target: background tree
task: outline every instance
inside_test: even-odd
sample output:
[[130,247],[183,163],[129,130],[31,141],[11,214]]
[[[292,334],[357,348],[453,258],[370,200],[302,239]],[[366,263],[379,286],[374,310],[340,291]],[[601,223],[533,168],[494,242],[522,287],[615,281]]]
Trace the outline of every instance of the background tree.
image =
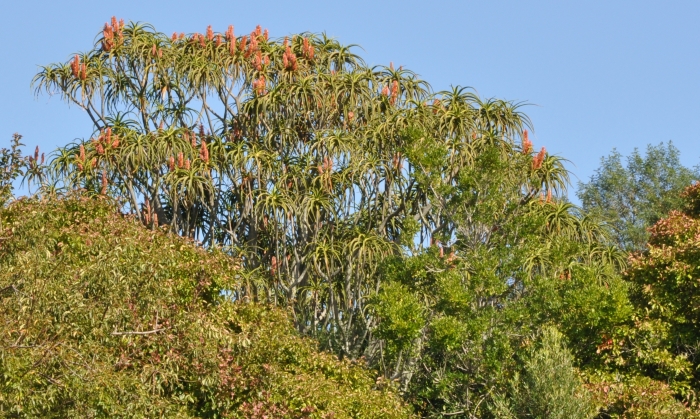
[[626,166],[622,161],[622,155],[614,149],[610,156],[601,158],[601,166],[586,184],[579,182],[577,194],[585,210],[600,213],[608,222],[620,247],[629,251],[638,251],[644,249],[649,236],[646,230],[673,209],[678,209],[680,204],[679,193],[694,180],[700,179],[698,169],[684,168],[679,159],[679,152],[670,141],[667,145],[661,142],[658,146],[648,145],[644,156],[636,149],[626,159]]
[[652,377],[665,380],[679,393],[694,393],[700,386],[698,349],[700,345],[700,287],[697,280],[700,276],[700,258],[698,252],[700,233],[700,184],[694,184],[679,195],[681,200],[681,211],[671,211],[669,215],[655,224],[650,230],[650,239],[647,252],[633,257],[627,276],[633,285],[631,296],[639,311],[639,322],[653,331],[649,344],[652,355],[643,360],[644,372]]

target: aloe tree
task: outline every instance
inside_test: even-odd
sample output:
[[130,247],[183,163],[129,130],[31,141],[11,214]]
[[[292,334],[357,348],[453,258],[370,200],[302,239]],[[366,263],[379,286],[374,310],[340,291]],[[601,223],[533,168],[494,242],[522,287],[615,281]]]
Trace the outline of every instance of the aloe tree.
[[[237,37],[232,26],[223,32],[164,34],[145,24],[113,20],[105,26],[92,51],[73,55],[68,62],[43,66],[33,81],[37,92],[57,92],[69,103],[84,110],[92,124],[91,138],[57,149],[49,163],[51,179],[42,183],[113,196],[150,228],[161,228],[199,241],[202,246],[221,248],[239,261],[250,279],[232,298],[267,300],[293,309],[295,326],[342,356],[357,359],[363,356],[388,378],[398,378],[407,390],[418,367],[416,354],[434,326],[447,314],[430,286],[389,282],[388,262],[437,258],[420,269],[459,267],[458,289],[479,289],[460,313],[486,313],[528,295],[533,280],[571,275],[579,266],[613,266],[621,261],[598,223],[561,198],[569,181],[563,159],[536,148],[527,136],[532,124],[519,103],[478,97],[471,89],[457,86],[439,93],[410,70],[392,65],[369,67],[350,45],[343,45],[323,34],[304,33],[275,39],[259,26],[249,34]],[[391,323],[413,306],[433,312],[412,316],[418,327]],[[392,307],[388,296],[411,293],[421,304]],[[489,388],[481,384],[469,387],[467,401],[488,395]],[[429,363],[420,379],[431,380],[446,371]],[[392,331],[401,329],[410,335],[396,338]]]

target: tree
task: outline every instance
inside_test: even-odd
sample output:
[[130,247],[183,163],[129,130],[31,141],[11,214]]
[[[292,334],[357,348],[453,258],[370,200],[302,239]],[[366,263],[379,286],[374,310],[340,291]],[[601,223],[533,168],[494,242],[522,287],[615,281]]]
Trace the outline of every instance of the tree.
[[[523,205],[518,204],[523,197],[520,176],[525,169],[511,158],[490,150],[481,154],[471,166],[463,168],[454,188],[442,190],[449,201],[448,211],[457,229],[454,241],[437,244],[411,256],[400,255],[388,259],[379,271],[382,281],[378,295],[368,306],[378,322],[372,337],[380,343],[366,353],[371,364],[376,365],[387,379],[398,380],[405,395],[425,417],[439,416],[488,417],[489,401],[493,394],[505,391],[532,336],[544,325],[556,324],[573,344],[577,363],[596,365],[596,347],[602,334],[610,334],[618,324],[628,321],[632,313],[625,286],[618,271],[624,264],[624,255],[612,246],[602,226],[560,197],[546,195]],[[476,227],[491,225],[488,230]]]
[[670,141],[666,146],[661,142],[658,146],[648,145],[646,155],[642,156],[636,148],[626,159],[626,165],[622,165],[622,155],[614,149],[610,156],[601,158],[601,166],[586,184],[579,182],[577,194],[585,210],[598,212],[607,220],[620,247],[629,251],[642,251],[649,237],[646,230],[673,209],[678,209],[680,204],[679,193],[694,180],[700,179],[700,172],[686,168],[680,163],[678,151]]
[[[340,355],[358,358],[371,346],[369,331],[374,324],[364,303],[377,291],[377,266],[386,257],[425,248],[432,241],[448,242],[458,229],[450,214],[450,205],[472,206],[480,198],[453,192],[461,171],[486,150],[518,163],[526,172],[517,182],[524,189],[516,205],[523,206],[543,193],[562,190],[567,176],[560,159],[515,143],[530,122],[516,104],[499,100],[484,101],[463,87],[433,95],[428,84],[403,67],[367,67],[352,49],[322,35],[302,34],[275,40],[259,27],[250,34],[236,38],[231,27],[224,33],[165,35],[144,24],[113,21],[105,27],[93,51],[77,55],[69,62],[44,67],[34,80],[37,91],[58,91],[65,100],[83,109],[94,125],[93,139],[60,148],[51,161],[52,176],[65,186],[116,196],[148,226],[167,225],[172,232],[199,240],[206,247],[223,247],[248,269],[265,272],[266,282],[247,285],[241,294],[295,307],[297,327]],[[494,228],[487,218],[462,228],[477,236]]]
[[657,337],[651,346],[653,356],[649,356],[644,364],[646,373],[669,382],[673,389],[683,394],[700,388],[700,376],[697,371],[700,363],[697,353],[700,346],[700,286],[697,281],[700,276],[700,255],[698,251],[698,239],[700,235],[700,184],[695,183],[680,194],[681,210],[672,211],[650,229],[650,237],[647,252],[632,257],[627,277],[633,285],[631,297],[639,309],[639,321],[654,325]]
[[[21,142],[22,135],[14,133],[12,143],[10,149],[4,148],[0,149],[0,167],[2,171],[0,174],[0,208],[9,202],[13,196],[13,184],[19,176],[24,175],[25,161],[22,157],[20,147],[24,145]],[[38,158],[38,147],[35,158],[34,159]]]

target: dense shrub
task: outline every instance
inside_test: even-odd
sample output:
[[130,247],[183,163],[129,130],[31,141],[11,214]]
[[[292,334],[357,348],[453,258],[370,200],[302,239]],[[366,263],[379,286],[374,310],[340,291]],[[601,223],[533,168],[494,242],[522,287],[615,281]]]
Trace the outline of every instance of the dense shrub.
[[241,279],[237,261],[214,249],[204,250],[181,238],[155,230],[149,231],[131,218],[119,215],[107,201],[71,198],[44,202],[28,199],[19,200],[1,211],[0,271],[0,417],[208,417],[265,418],[395,418],[411,416],[388,387],[379,390],[371,374],[358,366],[318,351],[312,342],[296,335],[285,311],[253,303],[234,301]]

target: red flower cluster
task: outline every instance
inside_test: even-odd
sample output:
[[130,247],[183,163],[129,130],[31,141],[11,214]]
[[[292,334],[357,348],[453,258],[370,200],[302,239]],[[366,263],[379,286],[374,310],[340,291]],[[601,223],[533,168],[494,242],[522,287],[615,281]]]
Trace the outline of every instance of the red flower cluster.
[[153,45],[151,50],[151,54],[154,58],[156,57],[161,58],[162,56],[162,49],[160,49],[156,46],[158,45]]
[[232,56],[236,53],[236,39],[234,33],[234,29],[233,25],[229,25],[229,26],[225,34],[226,39],[229,43],[229,51]]
[[124,22],[122,18],[118,23],[116,17],[113,16],[111,20],[111,25],[106,22],[103,31],[103,36],[102,47],[104,51],[109,52],[115,45],[115,33],[117,36],[117,41],[120,42],[123,40],[123,32]]
[[107,127],[106,130],[101,130],[99,135],[97,139],[92,139],[92,142],[98,154],[104,154],[106,148],[110,148],[114,149],[118,147],[120,143],[119,139],[117,135],[113,135],[111,127]]
[[206,163],[209,162],[209,152],[204,138],[202,138],[200,150],[200,159]]
[[391,90],[390,102],[392,105],[395,104],[398,98],[399,94],[399,84],[397,80],[392,81]]
[[545,147],[542,147],[540,151],[533,159],[532,166],[533,170],[537,170],[541,167],[543,162],[546,155],[546,151]]
[[252,85],[254,91],[256,95],[264,95],[266,92],[266,80],[264,76],[265,75],[261,75],[259,79],[255,80]]
[[80,58],[77,53],[71,63],[71,69],[74,77],[81,80],[85,80],[87,76],[87,67],[85,63],[81,63]]
[[311,45],[308,39],[309,38],[304,38],[303,41],[303,49],[302,47],[303,56],[307,59],[311,61],[314,57],[314,49],[313,45]]
[[533,143],[529,140],[528,135],[528,131],[524,129],[522,140],[522,150],[523,154],[528,154],[532,151],[533,145]]
[[[294,54],[289,46],[286,46],[285,51],[283,55],[283,67],[287,70],[295,71],[297,68],[297,59],[295,54]],[[285,38],[285,44],[287,41]]]

